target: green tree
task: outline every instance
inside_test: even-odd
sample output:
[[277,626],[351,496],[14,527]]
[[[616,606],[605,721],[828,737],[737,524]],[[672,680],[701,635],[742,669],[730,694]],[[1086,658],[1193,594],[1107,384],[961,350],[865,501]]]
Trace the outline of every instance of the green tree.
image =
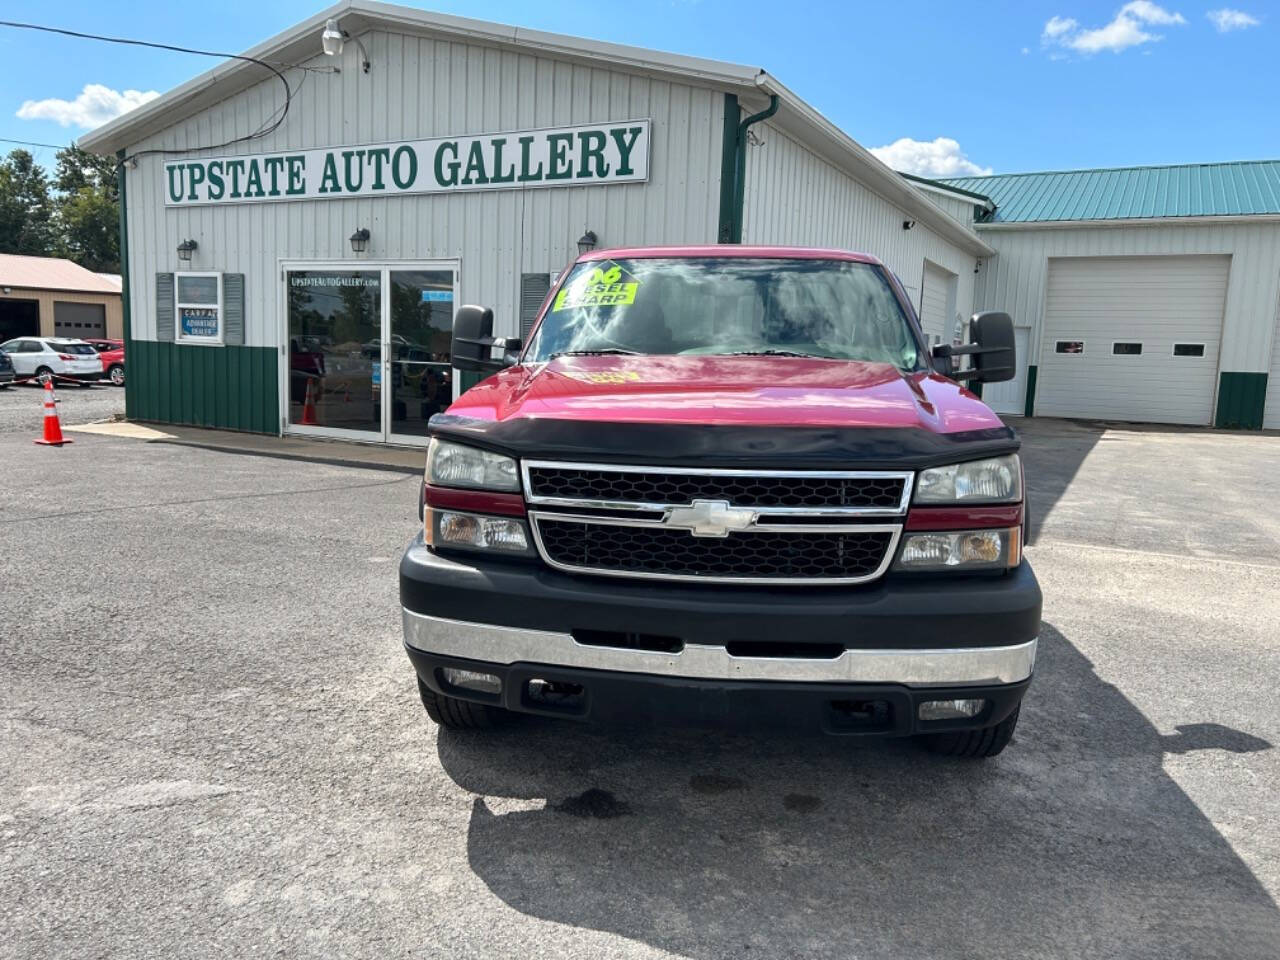
[[72,146],[57,152],[54,185],[58,191],[56,202],[58,243],[57,254],[73,260],[87,269],[97,272],[120,273],[120,250],[118,188],[116,176],[116,163],[112,158],[93,155]]
[[16,149],[0,162],[0,253],[22,254],[38,256],[54,255],[58,239],[48,177],[29,152],[21,149]]

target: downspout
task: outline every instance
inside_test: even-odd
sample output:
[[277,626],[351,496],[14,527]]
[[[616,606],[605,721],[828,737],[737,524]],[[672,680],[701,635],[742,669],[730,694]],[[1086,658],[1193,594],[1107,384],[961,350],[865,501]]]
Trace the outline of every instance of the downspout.
[[747,131],[752,125],[770,118],[776,114],[779,108],[779,96],[771,93],[769,106],[764,110],[743,119],[738,126],[735,146],[736,156],[735,161],[733,205],[730,238],[728,242],[738,244],[742,243],[742,236],[744,215]]
[[[131,332],[130,277],[129,266],[127,205],[126,186],[126,151],[122,149],[117,152],[117,198],[119,206],[119,245],[122,288],[122,338],[125,343],[125,355],[136,354],[133,347]],[[127,419],[132,419],[136,408],[136,377],[126,369],[125,388],[125,411]],[[135,361],[135,374],[137,365]]]

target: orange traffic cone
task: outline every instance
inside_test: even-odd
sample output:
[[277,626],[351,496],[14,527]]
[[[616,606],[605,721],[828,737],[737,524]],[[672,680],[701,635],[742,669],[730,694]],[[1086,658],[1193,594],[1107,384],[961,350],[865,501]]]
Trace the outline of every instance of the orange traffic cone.
[[34,443],[42,445],[60,446],[74,442],[64,438],[60,426],[53,389],[52,379],[44,384],[44,417],[43,438],[34,440]]
[[315,402],[313,394],[313,378],[308,378],[302,413],[302,416],[299,422],[300,425],[318,425],[316,418]]

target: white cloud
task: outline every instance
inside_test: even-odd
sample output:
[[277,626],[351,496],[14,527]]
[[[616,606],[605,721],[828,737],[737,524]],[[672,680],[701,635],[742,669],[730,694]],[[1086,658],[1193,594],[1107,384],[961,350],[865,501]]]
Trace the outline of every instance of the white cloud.
[[24,119],[40,119],[53,121],[64,127],[74,126],[84,129],[93,129],[158,97],[158,91],[127,90],[120,92],[100,84],[87,84],[75,99],[69,100],[55,98],[25,101],[17,111],[17,117]]
[[1042,36],[1042,40],[1051,40],[1074,30],[1078,27],[1077,21],[1071,18],[1064,18],[1056,16],[1050,18],[1045,25]]
[[939,178],[989,175],[993,172],[992,168],[982,167],[968,159],[956,140],[945,137],[939,137],[932,141],[924,141],[902,138],[888,145],[871,149],[871,153],[894,170],[922,176]]
[[1206,15],[1220,33],[1225,33],[1235,30],[1244,29],[1260,25],[1260,20],[1245,12],[1228,8],[1208,11]]
[[1155,25],[1185,25],[1187,21],[1180,13],[1170,11],[1149,0],[1131,0],[1121,8],[1110,22],[1101,27],[1091,29],[1083,28],[1075,19],[1056,16],[1050,18],[1042,30],[1041,43],[1047,47],[1061,47],[1086,55],[1107,51],[1118,53],[1126,49],[1162,39],[1161,35],[1149,32],[1146,28]]

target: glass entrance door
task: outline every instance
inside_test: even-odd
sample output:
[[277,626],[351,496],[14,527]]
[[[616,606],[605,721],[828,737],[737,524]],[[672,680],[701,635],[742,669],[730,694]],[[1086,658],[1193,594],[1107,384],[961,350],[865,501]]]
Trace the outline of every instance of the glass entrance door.
[[346,436],[356,439],[381,440],[384,436],[380,380],[382,369],[383,283],[382,270],[307,269],[285,271],[287,330],[287,425],[291,432]]
[[450,360],[451,336],[454,305],[454,271],[450,269],[393,269],[389,270],[388,402],[390,439],[400,442],[424,442],[427,422],[432,415],[444,411],[452,402],[454,377]]
[[427,419],[447,408],[454,398],[454,376],[450,361],[451,333],[457,278],[456,265],[450,262],[391,266],[328,264],[286,265],[284,308],[285,345],[281,347],[281,394],[286,432],[425,445]]

